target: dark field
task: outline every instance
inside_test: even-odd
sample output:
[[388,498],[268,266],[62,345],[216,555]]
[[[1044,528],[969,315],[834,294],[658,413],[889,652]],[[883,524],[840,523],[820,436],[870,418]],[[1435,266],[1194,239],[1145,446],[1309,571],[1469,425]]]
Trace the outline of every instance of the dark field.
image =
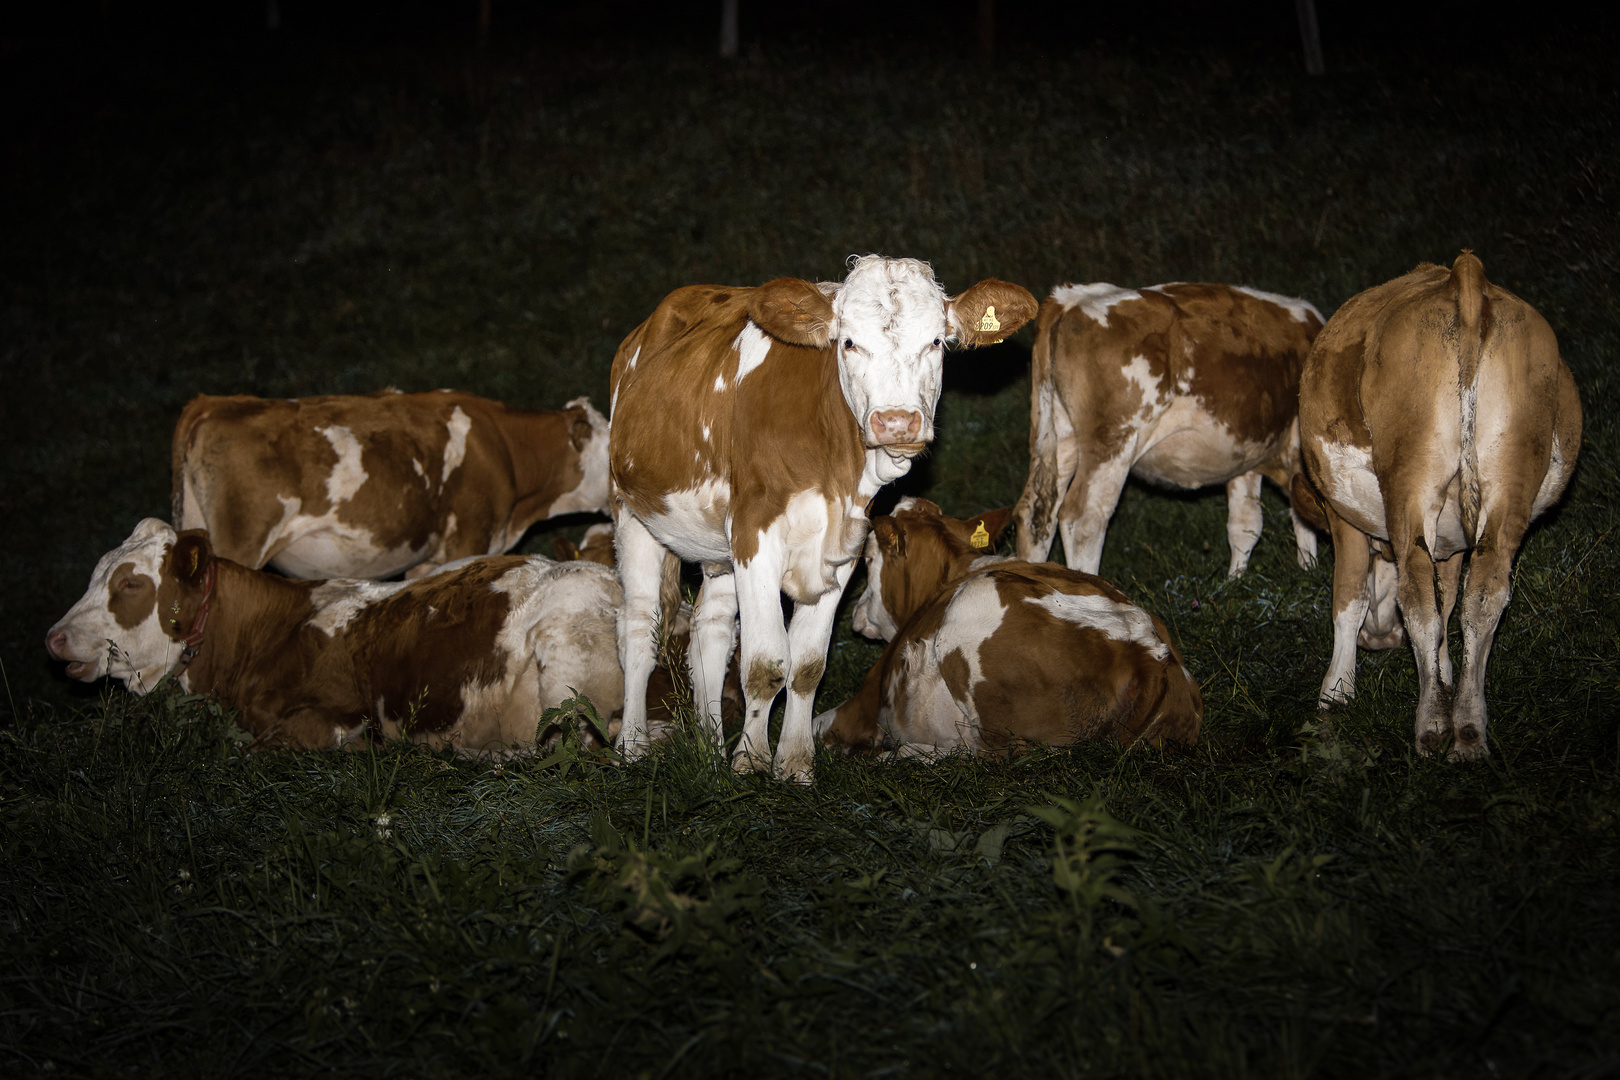
[[[1205,48],[1007,47],[989,70],[963,51],[780,43],[723,65],[687,43],[247,49],[223,59],[5,42],[0,63],[40,107],[12,104],[0,160],[0,433],[10,568],[0,586],[0,1067],[7,1075],[538,1074],[549,1076],[1620,1076],[1620,659],[1617,654],[1620,277],[1620,100],[1608,36],[1572,37],[1423,62],[1396,53],[1337,56],[1329,76],[1308,80],[1286,54]],[[1329,715],[1338,738],[1319,739],[1315,696],[1329,657],[1330,546],[1316,570],[1296,570],[1285,502],[1268,488],[1265,533],[1244,579],[1225,580],[1224,499],[1128,488],[1107,540],[1102,572],[1170,624],[1206,696],[1203,741],[1179,755],[1091,746],[1004,761],[886,764],[822,756],[812,790],[732,774],[682,741],[629,768],[573,749],[500,768],[403,746],[356,754],[241,753],[229,716],[208,702],[73,685],[45,659],[43,632],[81,593],[95,560],[146,515],[169,515],[169,431],[195,392],[289,395],[451,386],[537,408],[586,392],[604,409],[613,347],[676,285],[841,277],[846,255],[870,251],[927,258],[952,292],[993,274],[1044,294],[1061,281],[1226,280],[1311,299],[1327,314],[1357,291],[1465,247],[1551,321],[1584,397],[1586,436],[1571,492],[1528,536],[1490,668],[1491,760],[1469,768],[1414,757],[1415,672],[1409,650],[1361,655],[1358,701]],[[1016,500],[1027,470],[1028,330],[995,348],[951,355],[935,450],[900,486],[962,515]],[[850,633],[847,610],[836,632],[822,708],[848,697],[880,650]],[[534,529],[521,550],[545,553],[589,520]]]

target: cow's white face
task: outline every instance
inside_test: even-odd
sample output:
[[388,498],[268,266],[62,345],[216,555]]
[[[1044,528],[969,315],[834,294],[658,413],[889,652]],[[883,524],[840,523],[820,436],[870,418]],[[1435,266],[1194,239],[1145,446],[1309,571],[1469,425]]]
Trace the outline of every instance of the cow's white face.
[[918,260],[866,256],[858,259],[832,299],[834,320],[831,328],[843,393],[869,447],[890,447],[894,453],[916,453],[933,438],[933,418],[941,387],[945,346],[955,337],[947,315],[947,297],[927,264]]
[[867,575],[866,588],[852,611],[852,629],[865,637],[887,641],[892,640],[898,632],[896,620],[883,604],[882,587],[884,567],[884,554],[875,532],[868,532],[864,553]]
[[99,559],[86,593],[47,634],[47,650],[54,659],[68,661],[67,675],[87,683],[105,675],[120,679],[133,692],[146,693],[179,658],[182,644],[165,634],[157,600],[165,562],[177,536],[173,528],[159,519],[147,518],[138,524],[128,540]]

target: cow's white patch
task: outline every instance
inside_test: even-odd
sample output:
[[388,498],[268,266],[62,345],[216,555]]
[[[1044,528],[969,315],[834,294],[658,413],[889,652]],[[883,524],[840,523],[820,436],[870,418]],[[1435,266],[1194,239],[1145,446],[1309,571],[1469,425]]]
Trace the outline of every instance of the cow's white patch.
[[338,458],[326,482],[327,500],[335,506],[352,498],[368,477],[362,465],[362,447],[349,428],[335,425],[315,430],[329,441]]
[[1115,601],[1101,594],[1074,595],[1055,591],[1041,598],[1028,598],[1027,602],[1042,608],[1064,621],[1098,630],[1114,640],[1136,643],[1146,648],[1154,659],[1162,660],[1169,655],[1168,647],[1158,638],[1150,616],[1137,606]]
[[1126,380],[1137,388],[1141,396],[1142,403],[1138,415],[1146,420],[1167,396],[1159,380],[1153,376],[1149,360],[1145,356],[1137,355],[1121,370]]
[[1093,283],[1089,284],[1069,284],[1057,287],[1051,292],[1051,298],[1067,310],[1078,307],[1084,315],[1106,328],[1109,324],[1108,315],[1114,306],[1127,300],[1139,299],[1141,295],[1138,290],[1121,288],[1108,283]]
[[1208,411],[1196,397],[1177,396],[1139,431],[1131,474],[1154,484],[1190,489],[1225,482],[1254,470],[1277,454],[1277,442],[1252,443],[1235,437],[1225,423]]
[[392,596],[406,587],[404,582],[381,582],[345,579],[336,579],[323,582],[314,588],[310,597],[315,613],[305,624],[331,637],[336,636],[364,609],[374,603]]
[[[562,495],[553,501],[547,512],[547,517],[576,512],[609,512],[609,421],[590,405],[588,398],[581,397],[567,401],[565,408],[582,407],[593,432],[579,451],[578,463],[582,473],[581,481],[573,490]],[[506,547],[516,542],[518,537],[509,537]]]
[[627,363],[626,367],[627,371],[633,371],[638,363],[640,349],[639,345],[633,352]]
[[762,365],[768,356],[771,348],[771,339],[754,323],[750,319],[744,326],[733,343],[733,347],[739,354],[736,381],[740,384],[744,378]]
[[421,461],[413,457],[412,460],[412,465],[415,472],[421,479],[425,488],[431,488],[431,483],[427,475],[425,467]]
[[448,481],[451,475],[465,461],[466,439],[471,426],[471,420],[458,404],[454,409],[447,424],[448,432],[448,439],[445,447],[441,486]]
[[1286,310],[1295,321],[1306,324],[1313,316],[1319,324],[1326,322],[1314,305],[1300,298],[1290,297],[1263,291],[1240,285],[1231,286],[1236,291],[1256,299],[1274,304]]
[[771,542],[780,546],[783,556],[781,590],[800,603],[813,603],[837,585],[835,568],[851,561],[854,553],[844,550],[842,535],[832,536],[830,508],[820,490],[812,488],[795,494],[789,501],[782,515],[760,534],[761,547]]
[[711,425],[707,423],[702,425],[701,434],[704,441],[710,441],[711,433]]
[[728,518],[731,494],[729,484],[717,478],[704,480],[694,488],[666,494],[663,499],[664,511],[644,519],[644,524],[659,542],[688,562],[729,562],[731,558]]
[[715,392],[720,393],[724,392],[726,387],[724,375],[717,375],[713,388]]
[[1326,464],[1325,475],[1315,478],[1321,484],[1322,492],[1348,522],[1369,535],[1388,540],[1384,503],[1380,486],[1373,468],[1369,450],[1355,445],[1323,441],[1319,442],[1318,449]]

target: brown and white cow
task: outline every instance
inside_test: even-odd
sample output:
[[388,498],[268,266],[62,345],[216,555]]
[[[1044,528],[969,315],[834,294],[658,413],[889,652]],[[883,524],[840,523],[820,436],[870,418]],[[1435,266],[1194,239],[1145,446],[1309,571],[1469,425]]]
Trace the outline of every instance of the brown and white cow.
[[[1026,290],[991,278],[950,299],[922,261],[868,256],[856,259],[842,284],[782,278],[754,288],[695,286],[674,291],[621,345],[613,362],[610,457],[620,577],[626,598],[620,637],[628,707],[621,740],[627,757],[637,756],[647,744],[642,692],[653,665],[653,626],[665,553],[702,564],[706,576],[695,611],[690,656],[696,702],[717,741],[720,729],[713,716],[739,615],[746,716],[734,767],[760,770],[772,764],[767,728],[771,703],[785,687],[789,697],[774,769],[777,776],[801,782],[811,779],[813,693],[821,678],[835,611],[867,531],[866,506],[882,485],[902,475],[931,439],[947,343],[985,344],[1012,333],[1033,315],[1037,304]],[[796,604],[790,626],[783,626],[781,593]]]
[[[1261,477],[1269,477],[1287,493],[1300,458],[1296,417],[1300,368],[1324,320],[1308,301],[1231,285],[1179,283],[1130,290],[1102,283],[1058,286],[1040,308],[1033,354],[1029,479],[1015,510],[1019,558],[1044,560],[1060,528],[1068,567],[1096,574],[1108,525],[1129,474],[1162,486],[1190,489],[1224,483],[1228,502],[1229,576],[1242,574],[1262,528]],[[1295,513],[1293,520],[1300,566],[1312,565],[1317,536]]]
[[868,585],[853,614],[856,631],[891,642],[855,697],[814,720],[824,742],[853,749],[880,746],[906,755],[963,748],[980,753],[1004,753],[1023,744],[1065,745],[1081,739],[1113,739],[1121,743],[1196,743],[1203,711],[1201,694],[1163,624],[1101,578],[1046,562],[1034,563],[988,555],[1012,511],[1003,509],[963,521],[948,518],[926,500],[902,499],[892,516],[876,518],[866,546]]
[[613,572],[592,562],[556,563],[540,557],[494,556],[465,560],[409,582],[295,581],[217,557],[203,531],[176,532],[169,524],[150,518],[141,522],[126,542],[100,559],[85,594],[47,634],[49,655],[68,662],[67,675],[87,682],[109,674],[137,693],[146,693],[175,668],[179,685],[240,710],[240,723],[260,744],[311,748],[343,746],[367,731],[466,750],[520,749],[533,744],[543,710],[579,693],[589,697],[605,717],[621,705],[622,677],[617,660],[616,623],[620,594]]
[[[1332,317],[1311,351],[1301,382],[1300,424],[1306,468],[1324,500],[1334,547],[1332,660],[1321,690],[1322,707],[1354,696],[1357,640],[1390,648],[1400,642],[1397,607],[1416,659],[1420,685],[1414,738],[1420,754],[1434,753],[1451,733],[1451,755],[1471,759],[1488,755],[1484,674],[1495,631],[1509,597],[1511,565],[1529,523],[1557,500],[1570,478],[1579,450],[1582,420],[1578,391],[1546,320],[1520,298],[1486,280],[1480,259],[1465,250],[1449,269],[1431,264],[1353,297]],[[1455,686],[1445,638],[1467,551],[1472,552],[1462,603],[1463,671]]]
[[173,445],[173,510],[176,527],[207,529],[219,555],[255,569],[267,565],[295,578],[388,577],[408,571],[418,575],[458,558],[504,552],[516,544],[530,525],[553,515],[607,509],[607,421],[582,397],[560,410],[523,410],[451,390],[422,393],[386,391],[366,396],[330,396],[280,400],[200,395],[187,405],[175,430]]

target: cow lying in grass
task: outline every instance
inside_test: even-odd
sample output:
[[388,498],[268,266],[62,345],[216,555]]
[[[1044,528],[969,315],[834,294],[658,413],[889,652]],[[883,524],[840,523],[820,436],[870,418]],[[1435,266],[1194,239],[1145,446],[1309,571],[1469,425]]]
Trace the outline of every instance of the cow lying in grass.
[[[1321,690],[1322,707],[1354,696],[1357,641],[1391,648],[1400,641],[1397,607],[1416,658],[1419,686],[1415,739],[1419,753],[1432,754],[1451,736],[1453,757],[1478,758],[1488,755],[1483,679],[1496,628],[1508,598],[1512,561],[1530,521],[1557,501],[1572,474],[1580,446],[1582,415],[1578,391],[1546,321],[1523,300],[1486,280],[1481,262],[1466,250],[1449,269],[1431,264],[1351,298],[1330,320],[1313,347],[1301,381],[1300,422],[1305,464],[1325,504],[1334,547],[1332,660]],[[1462,607],[1462,674],[1454,688],[1446,629],[1457,596],[1464,552],[1472,552]]]
[[604,718],[621,705],[622,676],[617,657],[616,622],[621,593],[612,572],[592,562],[555,563],[540,557],[496,556],[467,560],[410,582],[292,581],[217,557],[204,532],[180,532],[150,517],[139,524],[126,542],[100,559],[85,594],[48,633],[47,650],[76,680],[91,681],[108,674],[144,694],[172,671],[183,689],[210,695],[240,711],[240,723],[262,746],[341,747],[367,732],[466,750],[519,749],[533,745],[542,711],[578,693],[589,697]]
[[451,390],[409,394],[386,391],[368,396],[332,396],[285,400],[199,395],[184,408],[173,437],[173,520],[179,529],[207,529],[218,555],[254,569],[267,565],[298,578],[417,576],[455,559],[505,552],[537,521],[564,513],[607,510],[607,421],[582,397],[560,410],[523,410]]
[[948,518],[926,500],[903,499],[892,516],[876,518],[865,549],[869,585],[853,613],[856,631],[891,641],[856,697],[815,719],[824,743],[851,748],[883,747],[910,754],[964,748],[980,753],[1002,753],[1027,744],[1065,745],[1080,739],[1113,739],[1121,743],[1196,743],[1203,711],[1201,695],[1162,622],[1131,603],[1120,591],[1098,577],[1046,563],[1032,563],[987,555],[1011,513],[1006,508],[964,522]]
[[[1229,576],[1242,574],[1262,528],[1261,479],[1268,476],[1287,493],[1300,462],[1296,418],[1300,370],[1323,319],[1308,301],[1228,285],[1178,283],[1135,290],[1100,284],[1060,286],[1040,307],[1033,355],[1029,478],[1016,510],[1019,558],[1045,560],[1056,531],[1061,530],[1068,567],[1097,573],[1105,535],[1128,475],[1169,487],[1190,489],[1224,483],[1228,502]],[[1316,534],[1295,514],[1293,520],[1300,566],[1315,562]]]

